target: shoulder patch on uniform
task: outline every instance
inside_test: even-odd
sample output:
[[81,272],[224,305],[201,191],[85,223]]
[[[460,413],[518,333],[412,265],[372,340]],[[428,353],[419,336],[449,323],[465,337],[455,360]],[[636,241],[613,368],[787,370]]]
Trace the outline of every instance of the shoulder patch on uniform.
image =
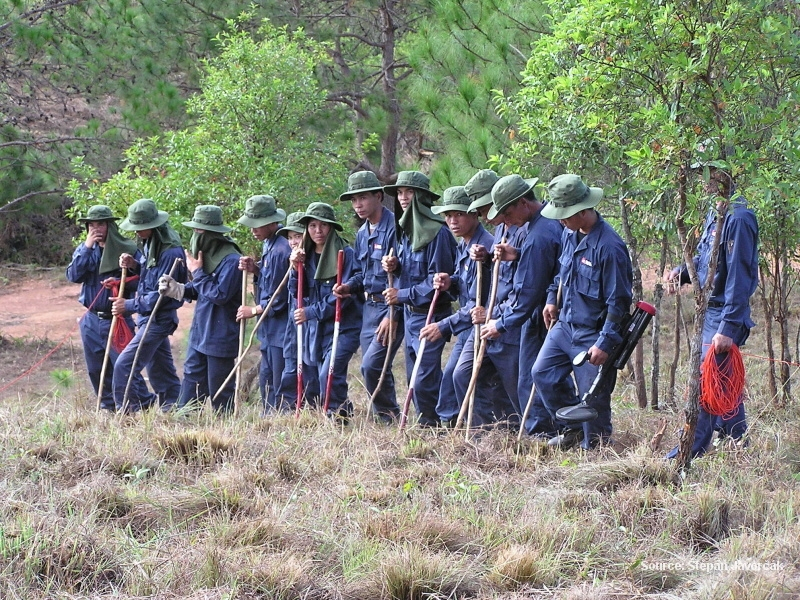
[[727,250],[728,254],[732,254],[734,247],[734,240],[732,239],[727,242]]

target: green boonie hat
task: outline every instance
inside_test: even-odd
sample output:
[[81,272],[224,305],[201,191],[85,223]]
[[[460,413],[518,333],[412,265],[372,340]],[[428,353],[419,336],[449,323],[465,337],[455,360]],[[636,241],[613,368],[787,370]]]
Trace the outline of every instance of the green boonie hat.
[[276,232],[284,237],[288,237],[288,232],[295,232],[301,234],[305,232],[305,227],[301,221],[305,214],[303,211],[298,211],[289,214],[286,218],[286,224]]
[[383,186],[383,190],[386,194],[397,197],[397,189],[400,187],[407,187],[424,191],[428,193],[435,200],[441,196],[430,190],[430,180],[426,175],[418,171],[401,171],[398,175],[395,185]]
[[484,169],[477,172],[465,185],[465,190],[471,201],[470,210],[476,210],[492,203],[491,193],[492,189],[500,178],[495,171],[488,169]]
[[237,220],[238,223],[251,228],[258,228],[273,223],[283,221],[286,217],[285,211],[276,207],[275,199],[269,195],[256,195],[247,199],[245,208],[244,215]]
[[349,175],[347,186],[347,191],[339,196],[340,201],[348,199],[352,196],[359,193],[368,192],[382,191],[383,187],[375,174],[371,171],[360,171]]
[[506,207],[532,190],[539,178],[523,179],[520,175],[514,174],[500,178],[491,190],[492,204],[493,204],[487,215],[487,219],[492,220],[496,218]]
[[595,207],[603,197],[604,193],[601,188],[587,186],[577,174],[564,174],[554,178],[548,185],[548,192],[549,200],[542,210],[541,215],[547,218],[557,220],[569,218],[581,210]]
[[120,223],[120,229],[127,231],[138,231],[157,228],[167,222],[169,217],[168,213],[157,209],[155,202],[151,199],[141,199],[133,203],[128,209],[128,215],[126,219]]
[[212,205],[201,205],[196,207],[191,221],[183,222],[184,226],[202,230],[220,233],[227,233],[233,230],[223,224],[222,212],[219,207]]
[[336,219],[335,212],[332,206],[326,203],[318,202],[313,202],[308,207],[300,220],[303,225],[307,225],[309,220],[313,219],[331,224],[338,231],[342,231],[342,225],[337,222]]
[[466,213],[470,212],[469,196],[466,194],[464,186],[455,186],[446,189],[443,194],[442,204],[437,206],[432,206],[431,211],[435,214],[460,211]]
[[104,205],[96,205],[89,208],[85,217],[77,218],[78,222],[82,223],[117,220],[119,219],[119,217],[115,217],[109,207]]

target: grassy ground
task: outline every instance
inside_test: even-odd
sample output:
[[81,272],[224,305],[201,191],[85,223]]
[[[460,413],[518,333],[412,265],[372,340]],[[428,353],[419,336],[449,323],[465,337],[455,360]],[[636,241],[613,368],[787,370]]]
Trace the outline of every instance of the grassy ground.
[[[412,428],[404,435],[365,418],[366,395],[353,374],[352,387],[360,414],[344,430],[314,413],[261,419],[257,407],[247,404],[238,419],[217,420],[208,415],[168,416],[152,413],[125,418],[96,417],[81,367],[65,352],[60,365],[40,377],[40,387],[2,396],[0,420],[0,598],[240,598],[245,599],[604,598],[788,599],[800,596],[800,491],[800,437],[797,406],[776,410],[766,396],[763,361],[748,359],[752,435],[747,449],[722,445],[680,478],[660,456],[674,441],[679,415],[638,410],[631,402],[631,385],[620,382],[615,399],[616,446],[596,452],[550,451],[527,442],[518,448],[515,436],[495,431],[467,444],[462,434],[441,435]],[[648,445],[662,418],[669,419],[663,446],[655,456]],[[24,351],[21,343],[3,348]]]

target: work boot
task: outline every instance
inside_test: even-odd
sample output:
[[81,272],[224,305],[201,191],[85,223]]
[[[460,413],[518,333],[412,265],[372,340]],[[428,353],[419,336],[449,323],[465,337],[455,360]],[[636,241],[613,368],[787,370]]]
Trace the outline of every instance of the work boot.
[[567,429],[562,433],[551,438],[547,443],[548,447],[557,448],[564,450],[572,448],[580,444],[583,439],[584,433],[582,428],[578,429]]

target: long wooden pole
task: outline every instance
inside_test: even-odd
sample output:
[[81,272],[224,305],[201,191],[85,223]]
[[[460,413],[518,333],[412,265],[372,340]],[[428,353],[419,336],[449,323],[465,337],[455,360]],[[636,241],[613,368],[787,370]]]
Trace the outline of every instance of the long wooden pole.
[[[237,354],[237,360],[235,368],[235,378],[234,407],[233,414],[234,418],[238,416],[240,407],[241,365],[241,357],[244,350],[246,331],[246,319],[240,320],[239,337],[239,344]],[[245,306],[247,302],[247,297],[248,273],[245,269],[242,273],[241,300],[241,306]],[[217,393],[223,388],[221,386]]]
[[[370,397],[367,409],[369,415],[373,404],[384,383],[392,355],[392,349],[396,334],[394,320],[395,305],[389,305],[388,312],[389,325],[388,342],[386,348],[386,353],[378,382]],[[388,273],[388,288],[394,288],[393,273]],[[391,248],[388,255],[391,259],[394,253],[394,248]]]
[[[296,363],[297,391],[295,418],[299,418],[303,400],[304,385],[303,384],[303,323],[296,323],[297,339],[297,359]],[[298,279],[297,290],[297,309],[303,309],[304,264],[300,261],[297,266],[297,275]]]
[[[109,361],[109,357],[118,320],[118,316],[113,314],[110,326],[101,372],[98,388],[97,405],[96,410],[98,414],[101,409],[103,391],[105,378]],[[127,269],[123,267],[121,271],[119,294],[124,297],[124,292]]]
[[[335,302],[334,327],[330,358],[326,384],[325,397],[323,411],[327,414],[330,403],[334,376],[336,354],[340,329],[341,315],[341,298],[337,296]],[[344,249],[339,249],[337,257],[337,278],[336,285],[341,287],[344,265]]]
[[[129,401],[129,395],[130,389],[138,361],[143,341],[146,337],[150,327],[165,297],[165,294],[160,294],[152,311],[148,319],[143,332],[139,339],[138,343],[131,366],[131,370],[127,381],[122,404],[122,415],[127,412]],[[179,264],[184,260],[180,258],[175,258],[169,272],[169,276],[174,278],[175,272]]]
[[[406,425],[411,402],[418,372],[424,352],[427,340],[423,337],[420,341],[416,359],[413,367],[411,376],[409,380],[408,392],[402,409],[399,426],[399,430],[403,431]],[[431,324],[440,292],[440,290],[436,288],[428,310],[425,325]]]

